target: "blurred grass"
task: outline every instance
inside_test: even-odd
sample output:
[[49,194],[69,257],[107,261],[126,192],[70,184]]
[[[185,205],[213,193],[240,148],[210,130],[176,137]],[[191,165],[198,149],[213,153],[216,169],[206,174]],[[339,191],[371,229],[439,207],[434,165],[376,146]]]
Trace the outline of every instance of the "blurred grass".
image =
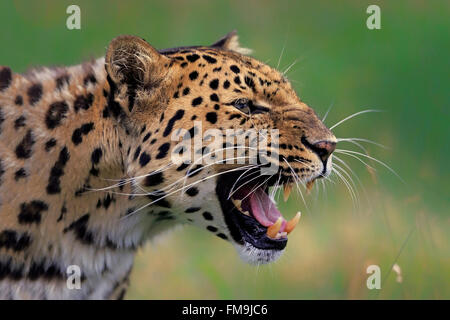
[[[20,1],[0,2],[0,63],[21,72],[32,66],[76,64],[86,59],[102,55],[109,41],[119,34],[137,34],[158,48],[211,43],[230,30],[238,29],[242,44],[255,50],[255,57],[276,67],[283,47],[280,69],[286,69],[295,59],[300,61],[287,73],[301,98],[322,115],[333,105],[326,122],[329,126],[350,114],[368,108],[384,109],[384,113],[362,115],[334,129],[337,137],[360,137],[374,140],[389,146],[387,150],[368,145],[369,154],[391,165],[407,183],[403,185],[393,174],[376,163],[370,163],[377,168],[375,178],[356,160],[343,156],[360,178],[366,191],[359,185],[359,206],[355,209],[344,185],[335,176],[324,192],[321,187],[306,198],[308,209],[299,198],[281,206],[288,217],[300,209],[303,213],[301,224],[290,238],[286,254],[276,264],[257,268],[242,264],[230,245],[190,226],[148,246],[139,253],[128,298],[133,299],[199,298],[298,299],[336,298],[389,299],[450,299],[449,198],[449,105],[450,4],[445,1],[234,1]],[[69,4],[80,4],[82,15],[82,29],[77,32],[65,29],[66,9]],[[382,30],[371,31],[365,27],[366,9],[370,3],[381,6]],[[383,277],[382,290],[366,289],[366,266],[377,263],[381,268]],[[401,266],[404,281],[397,284],[395,274],[388,272],[395,260]],[[342,142],[339,148],[355,148]]]

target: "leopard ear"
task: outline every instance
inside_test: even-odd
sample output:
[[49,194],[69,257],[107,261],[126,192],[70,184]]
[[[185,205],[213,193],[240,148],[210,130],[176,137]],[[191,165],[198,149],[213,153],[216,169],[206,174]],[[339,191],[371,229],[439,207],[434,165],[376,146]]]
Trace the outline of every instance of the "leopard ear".
[[239,42],[239,38],[236,30],[233,30],[219,40],[210,46],[212,47],[219,48],[232,51],[245,55],[250,55],[252,52],[252,50],[248,48],[242,48]]
[[118,86],[126,85],[135,89],[141,87],[155,87],[164,79],[168,71],[168,63],[169,59],[161,54],[144,40],[135,36],[123,35],[115,38],[110,42],[105,59],[105,65],[107,73],[113,82]]

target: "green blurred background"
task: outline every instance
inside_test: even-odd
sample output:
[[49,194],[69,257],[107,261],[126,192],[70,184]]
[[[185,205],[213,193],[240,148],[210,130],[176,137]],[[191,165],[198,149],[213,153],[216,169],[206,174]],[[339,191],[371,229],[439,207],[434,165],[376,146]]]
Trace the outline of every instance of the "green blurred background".
[[[118,34],[134,34],[144,38],[157,48],[211,43],[233,29],[238,30],[242,45],[253,49],[256,58],[284,70],[297,60],[287,74],[300,96],[322,116],[332,106],[325,123],[329,126],[351,114],[366,109],[381,109],[386,112],[363,114],[333,129],[337,136],[365,138],[384,144],[386,149],[364,143],[370,155],[387,163],[401,176],[405,183],[378,163],[368,160],[374,171],[350,156],[338,156],[351,166],[361,183],[354,177],[357,200],[353,201],[345,185],[334,175],[324,190],[319,183],[306,198],[307,207],[298,196],[279,206],[289,218],[299,209],[303,212],[301,223],[290,238],[286,253],[279,261],[269,266],[251,267],[241,262],[230,244],[192,227],[186,227],[146,246],[138,255],[127,299],[319,299],[450,299],[449,141],[450,73],[450,2],[445,1],[113,1],[1,1],[0,8],[0,64],[11,66],[15,72],[23,72],[32,66],[76,64],[86,59],[103,55],[108,42]],[[70,3],[81,6],[81,30],[66,30],[66,8]],[[382,290],[368,290],[366,267],[372,264],[381,266]],[[381,6],[381,30],[368,30],[366,9],[371,3]],[[359,151],[357,146],[342,141],[337,148]],[[391,269],[395,262],[401,269],[401,279]]]

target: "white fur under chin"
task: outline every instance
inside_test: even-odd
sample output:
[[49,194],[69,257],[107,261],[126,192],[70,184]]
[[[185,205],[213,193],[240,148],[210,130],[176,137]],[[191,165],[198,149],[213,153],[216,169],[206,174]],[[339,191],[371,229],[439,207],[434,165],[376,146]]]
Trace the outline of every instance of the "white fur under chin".
[[284,251],[285,250],[275,250],[259,249],[248,243],[246,241],[244,245],[240,245],[234,244],[235,247],[241,259],[245,262],[252,265],[258,265],[271,263],[275,261],[280,258]]

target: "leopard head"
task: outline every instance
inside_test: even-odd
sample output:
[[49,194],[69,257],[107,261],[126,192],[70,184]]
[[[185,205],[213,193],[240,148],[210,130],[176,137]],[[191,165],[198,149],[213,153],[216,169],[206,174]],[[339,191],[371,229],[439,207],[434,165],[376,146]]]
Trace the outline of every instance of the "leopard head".
[[132,177],[136,194],[143,195],[140,199],[142,206],[135,214],[152,216],[157,223],[175,224],[180,223],[194,224],[232,243],[245,261],[257,264],[271,262],[280,256],[286,246],[288,237],[298,221],[299,215],[288,222],[279,211],[269,191],[269,187],[282,187],[287,197],[292,187],[300,183],[311,185],[315,180],[330,174],[336,139],[332,132],[322,123],[312,108],[300,99],[285,76],[273,68],[247,55],[250,51],[239,46],[236,33],[232,32],[211,46],[183,47],[158,51],[142,39],[132,36],[121,36],[113,40],[109,46],[105,62],[111,92],[109,100],[110,110],[115,111],[118,123],[126,132],[125,144],[128,150],[124,158],[128,176]]

